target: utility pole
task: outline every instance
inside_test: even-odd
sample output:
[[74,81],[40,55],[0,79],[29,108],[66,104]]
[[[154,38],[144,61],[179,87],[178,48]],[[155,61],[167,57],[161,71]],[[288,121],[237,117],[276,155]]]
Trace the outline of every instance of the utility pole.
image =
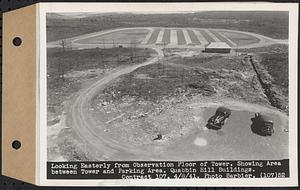
[[163,53],[162,64],[162,69],[163,73],[161,74],[165,75],[165,53],[166,47],[166,43],[164,40],[163,45],[163,50],[162,48]]
[[130,43],[131,55],[131,60],[133,61],[135,57],[135,50],[136,52],[135,44],[136,46],[135,41],[136,41],[134,38],[133,41],[132,39]]
[[157,69],[160,77],[161,74],[160,71],[160,60],[158,56],[157,63],[156,62],[157,65]]
[[117,62],[119,66],[120,61],[119,48],[116,50],[115,50],[117,53]]
[[105,40],[104,39],[102,40],[103,44],[103,48],[106,49],[105,44]]
[[115,45],[115,40],[113,38],[113,48],[117,47]]
[[61,43],[63,50],[64,51],[65,51],[66,45],[66,41],[63,39],[61,42]]
[[183,89],[184,86],[184,68],[182,68],[181,79],[181,85]]
[[59,80],[64,82],[65,81],[64,74],[65,74],[64,67],[64,62],[60,62],[58,63],[59,65],[58,66]]

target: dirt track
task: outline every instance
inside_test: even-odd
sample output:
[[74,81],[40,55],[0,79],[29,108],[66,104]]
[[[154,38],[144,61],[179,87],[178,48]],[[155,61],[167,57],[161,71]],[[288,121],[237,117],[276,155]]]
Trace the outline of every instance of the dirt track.
[[112,81],[120,76],[131,72],[140,67],[155,63],[159,60],[158,59],[163,57],[163,52],[159,49],[154,49],[158,52],[158,56],[150,59],[141,64],[130,66],[120,69],[115,69],[93,84],[87,88],[83,90],[80,94],[75,100],[71,107],[72,125],[73,129],[83,142],[87,144],[94,150],[99,152],[99,154],[105,153],[105,155],[114,153],[114,150],[128,152],[135,154],[136,153],[140,154],[138,150],[130,149],[125,145],[119,142],[115,141],[110,138],[105,136],[102,131],[99,130],[96,125],[92,118],[88,114],[89,110],[88,109],[90,100],[106,85]]

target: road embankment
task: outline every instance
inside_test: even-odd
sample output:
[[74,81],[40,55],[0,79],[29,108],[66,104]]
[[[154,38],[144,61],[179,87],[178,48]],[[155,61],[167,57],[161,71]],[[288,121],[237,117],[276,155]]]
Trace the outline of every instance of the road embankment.
[[269,101],[272,106],[287,113],[288,113],[288,102],[285,101],[285,97],[283,97],[282,93],[278,92],[280,91],[274,84],[274,80],[273,78],[264,67],[260,64],[258,60],[257,61],[253,55],[250,55],[249,57],[249,61],[253,68],[263,89],[265,94]]

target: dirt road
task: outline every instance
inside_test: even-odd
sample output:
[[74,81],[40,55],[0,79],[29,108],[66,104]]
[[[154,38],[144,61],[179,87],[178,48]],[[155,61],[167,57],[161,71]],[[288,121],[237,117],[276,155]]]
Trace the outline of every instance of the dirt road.
[[96,151],[95,159],[99,159],[97,156],[105,153],[106,157],[109,154],[114,154],[115,151],[118,151],[135,154],[141,154],[142,152],[136,149],[132,149],[128,146],[114,140],[106,136],[100,128],[96,124],[92,117],[88,113],[89,103],[93,97],[109,83],[120,76],[131,72],[140,67],[156,63],[159,59],[163,57],[163,52],[157,48],[155,49],[158,54],[158,56],[149,59],[141,64],[129,66],[122,68],[117,68],[112,71],[108,73],[102,78],[87,88],[83,90],[80,94],[75,100],[70,109],[71,114],[72,126],[73,131],[77,134],[81,141],[87,145],[90,150]]

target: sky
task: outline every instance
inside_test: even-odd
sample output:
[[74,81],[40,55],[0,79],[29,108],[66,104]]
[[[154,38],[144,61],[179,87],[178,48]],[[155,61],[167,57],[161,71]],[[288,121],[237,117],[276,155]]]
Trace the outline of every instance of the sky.
[[279,4],[263,2],[248,2],[232,3],[228,2],[216,3],[198,3],[192,2],[194,3],[73,3],[69,4],[65,3],[48,3],[42,4],[47,10],[47,12],[67,13],[71,13],[76,17],[76,12],[87,13],[96,13],[94,12],[103,13],[136,13],[140,14],[177,13],[189,13],[205,11],[266,11],[289,10],[292,5],[287,3],[283,4]]

